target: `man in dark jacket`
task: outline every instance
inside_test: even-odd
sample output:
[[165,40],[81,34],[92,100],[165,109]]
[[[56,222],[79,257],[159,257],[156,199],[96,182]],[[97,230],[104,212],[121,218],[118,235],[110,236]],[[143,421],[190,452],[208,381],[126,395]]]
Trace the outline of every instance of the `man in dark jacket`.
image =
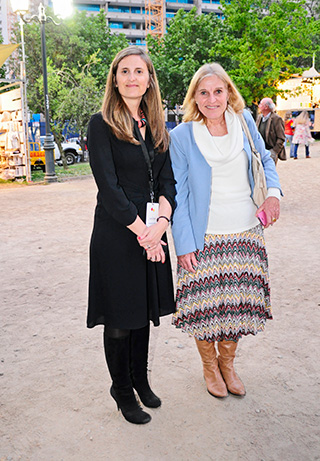
[[274,112],[275,106],[271,98],[263,98],[258,106],[260,113],[256,121],[257,127],[265,142],[266,148],[271,151],[271,156],[276,165],[279,157],[282,160],[286,160],[285,143],[285,137],[284,122],[281,117]]

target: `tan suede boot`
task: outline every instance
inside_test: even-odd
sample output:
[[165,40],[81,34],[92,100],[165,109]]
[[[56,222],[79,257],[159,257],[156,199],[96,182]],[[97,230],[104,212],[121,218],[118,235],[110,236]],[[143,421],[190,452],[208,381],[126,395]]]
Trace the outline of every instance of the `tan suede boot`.
[[204,377],[206,382],[208,392],[213,396],[221,398],[228,396],[228,393],[226,385],[221,375],[218,364],[217,355],[214,344],[214,341],[210,343],[204,340],[196,340],[196,344],[202,360]]
[[246,394],[245,388],[242,382],[236,373],[233,364],[235,356],[237,346],[237,342],[231,341],[219,341],[218,344],[218,349],[219,353],[218,360],[220,370],[226,384],[229,392],[234,395],[243,396]]

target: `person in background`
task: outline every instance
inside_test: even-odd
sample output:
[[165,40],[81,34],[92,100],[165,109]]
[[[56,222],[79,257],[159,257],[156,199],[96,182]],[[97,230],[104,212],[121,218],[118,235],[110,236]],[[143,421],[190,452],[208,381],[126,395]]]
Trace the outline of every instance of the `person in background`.
[[156,408],[161,405],[161,401],[150,388],[147,373],[150,320],[157,327],[160,322],[160,317],[175,312],[172,275],[165,233],[168,227],[175,204],[175,184],[169,154],[169,135],[166,130],[162,102],[154,67],[148,55],[138,47],[133,46],[120,51],[112,62],[108,76],[101,112],[92,116],[88,128],[88,146],[92,171],[98,188],[97,202],[90,248],[89,301],[87,319],[87,328],[104,325],[104,345],[106,360],[112,381],[110,392],[126,420],[135,424],[146,424],[152,417],[139,406],[134,393],[134,388],[145,407]]
[[[178,264],[178,275],[176,300],[177,310],[173,317],[173,324],[194,337],[202,360],[204,375],[208,392],[215,397],[226,397],[230,393],[241,396],[246,394],[244,385],[234,370],[234,361],[239,340],[243,335],[256,334],[264,329],[266,320],[272,318],[267,256],[263,229],[257,217],[260,211],[264,211],[266,216],[266,227],[275,223],[280,215],[280,184],[274,163],[265,147],[250,112],[244,109],[244,101],[225,70],[218,63],[204,65],[194,74],[184,101],[184,122],[170,132],[171,141],[170,150],[175,178],[177,182],[177,206],[173,218],[172,229]],[[252,155],[249,143],[243,132],[238,114],[243,114],[257,149],[260,152],[268,186],[267,198],[258,210],[252,199],[252,193],[254,185],[251,164]]]
[[292,113],[289,111],[287,112],[286,112],[284,120],[285,132],[286,141],[289,143],[290,149],[290,158],[294,158],[294,152],[293,154],[294,149],[293,142],[292,144],[292,140],[294,133],[294,121],[292,117]]
[[310,158],[309,144],[313,141],[310,130],[310,121],[309,116],[307,111],[302,111],[295,120],[294,124],[295,128],[294,134],[292,142],[294,147],[293,154],[294,159],[297,160],[298,158],[298,148],[299,144],[303,144],[305,147],[305,154],[306,158]]
[[274,112],[275,106],[271,98],[263,98],[258,107],[260,112],[256,124],[261,135],[265,142],[266,149],[271,151],[271,157],[274,161],[276,165],[279,157],[282,161],[286,159],[285,144],[285,136],[284,123],[281,117]]

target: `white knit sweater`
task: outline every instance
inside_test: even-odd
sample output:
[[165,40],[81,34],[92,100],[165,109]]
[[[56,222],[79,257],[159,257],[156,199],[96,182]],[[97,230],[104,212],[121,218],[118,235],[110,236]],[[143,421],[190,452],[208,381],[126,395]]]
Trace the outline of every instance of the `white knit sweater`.
[[248,176],[248,160],[247,155],[243,148],[243,137],[241,125],[237,116],[232,112],[226,111],[225,114],[228,134],[220,137],[212,136],[204,123],[197,122],[193,122],[193,131],[196,143],[212,170],[211,195],[211,200],[206,234],[226,234],[242,232],[256,226],[259,222],[255,216],[256,208],[250,196],[251,192]]

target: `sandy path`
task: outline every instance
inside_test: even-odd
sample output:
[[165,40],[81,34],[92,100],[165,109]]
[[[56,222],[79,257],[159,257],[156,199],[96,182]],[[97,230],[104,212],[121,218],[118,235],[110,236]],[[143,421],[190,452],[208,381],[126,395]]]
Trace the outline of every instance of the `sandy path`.
[[282,217],[272,229],[266,231],[271,273],[274,321],[268,323],[265,333],[240,341],[237,369],[247,387],[247,395],[243,400],[230,396],[222,401],[211,397],[206,391],[199,358],[193,340],[171,326],[169,318],[164,319],[160,328],[152,330],[150,369],[153,387],[163,400],[162,409],[150,410],[153,422],[143,427],[131,425],[121,417],[108,393],[110,380],[105,364],[102,347],[102,328],[87,330],[85,326],[88,266],[88,243],[91,230],[96,190],[92,178],[44,186],[0,188],[0,278],[1,282],[0,395],[0,461],[33,460],[49,461],[152,460],[220,460],[235,461],[320,460],[320,378],[319,368],[320,282],[320,144],[312,146],[312,158],[295,161],[280,162],[278,169],[285,194],[282,204]]

